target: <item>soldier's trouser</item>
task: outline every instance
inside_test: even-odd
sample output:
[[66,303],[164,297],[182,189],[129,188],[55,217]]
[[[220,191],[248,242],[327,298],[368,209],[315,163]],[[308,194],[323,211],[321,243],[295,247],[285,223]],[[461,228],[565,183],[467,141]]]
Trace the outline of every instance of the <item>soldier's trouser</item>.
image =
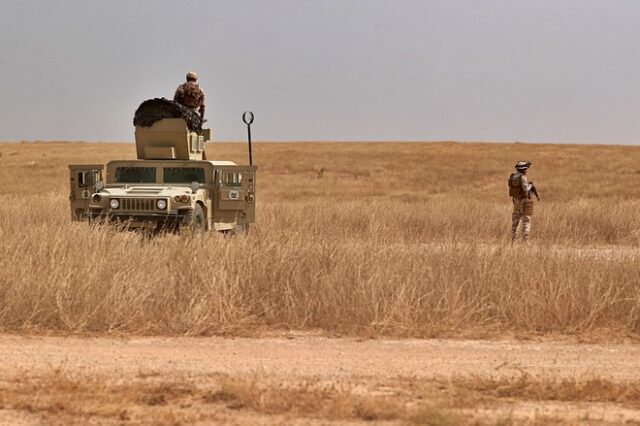
[[513,198],[513,207],[514,205],[512,216],[512,241],[515,241],[517,238],[517,232],[521,221],[522,223],[522,232],[524,241],[528,241],[530,236],[531,226],[531,215],[524,214],[524,204],[526,199]]

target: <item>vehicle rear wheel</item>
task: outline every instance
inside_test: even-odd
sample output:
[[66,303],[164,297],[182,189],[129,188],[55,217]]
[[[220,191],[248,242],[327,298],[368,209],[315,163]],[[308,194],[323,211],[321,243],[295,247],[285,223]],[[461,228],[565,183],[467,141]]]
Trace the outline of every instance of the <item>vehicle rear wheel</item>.
[[248,223],[244,223],[242,224],[237,224],[235,227],[234,231],[234,235],[245,236],[249,235],[249,225]]
[[230,237],[233,236],[247,236],[249,232],[249,224],[243,223],[245,224],[236,224],[233,229],[223,230],[219,232],[222,234]]

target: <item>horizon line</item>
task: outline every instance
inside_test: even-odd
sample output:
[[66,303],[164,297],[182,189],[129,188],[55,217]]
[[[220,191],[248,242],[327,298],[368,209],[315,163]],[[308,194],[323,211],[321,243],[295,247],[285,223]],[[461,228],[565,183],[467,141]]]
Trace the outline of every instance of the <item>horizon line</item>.
[[[555,145],[566,146],[575,145],[608,146],[620,146],[631,147],[640,146],[640,144],[615,142],[617,143],[595,142],[565,142],[561,141],[551,142],[537,142],[516,140],[512,141],[490,140],[455,140],[449,139],[431,140],[338,140],[326,140],[253,140],[252,144],[270,144],[285,143],[289,144],[306,143],[315,144],[334,143],[357,144],[368,143],[411,144],[418,143],[433,144],[442,143],[465,144],[500,144]],[[102,143],[125,144],[135,144],[135,140],[129,141],[87,140],[45,140],[37,139],[35,140],[14,140],[0,141],[0,144],[11,144],[64,143],[79,143],[98,144]],[[208,141],[207,144],[224,144],[228,143],[233,144],[246,144],[248,141],[238,140],[221,140],[219,141]]]

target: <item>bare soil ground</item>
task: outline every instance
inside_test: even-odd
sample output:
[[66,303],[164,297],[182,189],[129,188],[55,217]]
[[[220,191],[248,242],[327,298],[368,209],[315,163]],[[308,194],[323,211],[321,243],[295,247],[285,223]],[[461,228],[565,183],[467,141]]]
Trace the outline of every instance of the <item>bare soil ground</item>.
[[147,423],[168,424],[217,422],[274,424],[291,423],[354,423],[373,421],[394,424],[461,424],[640,423],[640,346],[632,343],[577,343],[571,339],[530,341],[506,340],[390,340],[323,337],[309,334],[284,334],[265,338],[231,338],[143,337],[137,338],[0,336],[0,423],[12,424],[65,423]]

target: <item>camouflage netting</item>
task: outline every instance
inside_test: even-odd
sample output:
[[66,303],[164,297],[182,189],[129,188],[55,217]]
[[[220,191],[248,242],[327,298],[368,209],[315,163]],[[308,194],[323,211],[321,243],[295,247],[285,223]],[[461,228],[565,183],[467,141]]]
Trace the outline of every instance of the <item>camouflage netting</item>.
[[133,124],[136,126],[149,127],[159,120],[166,118],[183,118],[186,122],[188,128],[192,131],[200,132],[202,128],[202,124],[201,119],[198,113],[179,103],[163,98],[157,98],[144,101],[135,112]]

